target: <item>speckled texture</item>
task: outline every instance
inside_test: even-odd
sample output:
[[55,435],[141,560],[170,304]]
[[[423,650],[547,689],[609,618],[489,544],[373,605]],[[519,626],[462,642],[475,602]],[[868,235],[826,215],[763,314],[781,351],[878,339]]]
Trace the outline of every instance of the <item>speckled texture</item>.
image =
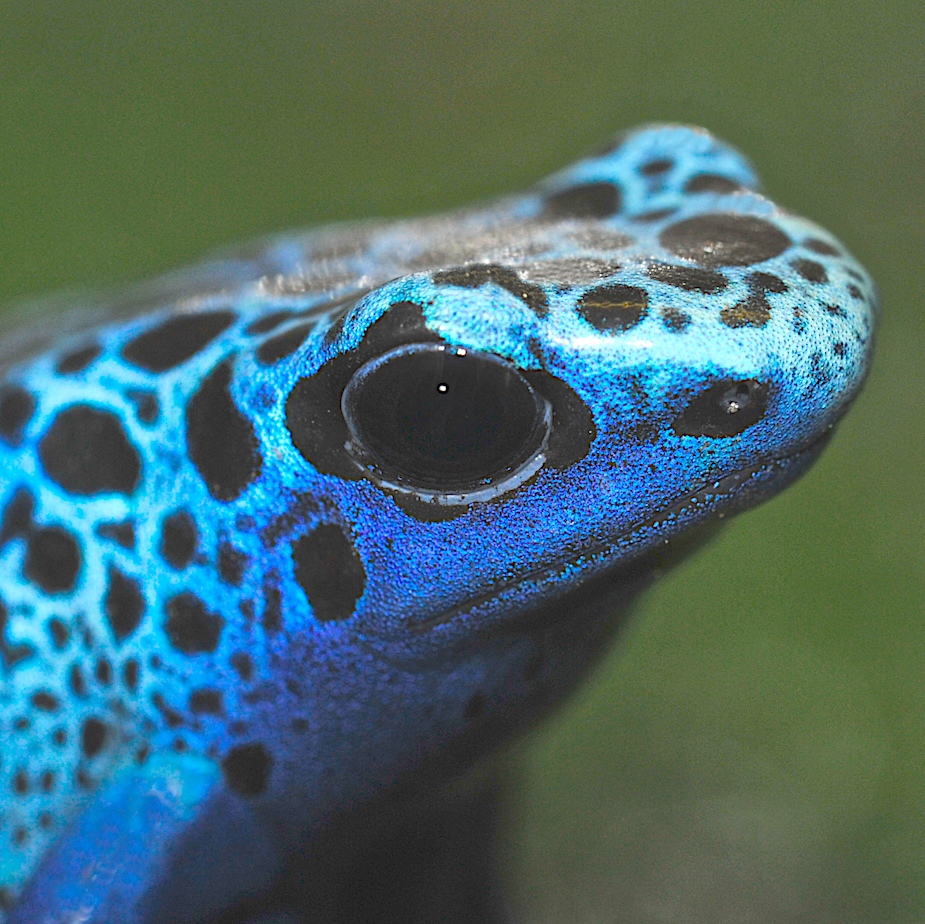
[[[571,596],[699,525],[772,495],[807,467],[863,382],[871,351],[876,296],[868,275],[830,234],[759,195],[754,171],[740,155],[701,130],[657,125],[630,133],[522,195],[446,216],[326,229],[258,243],[105,307],[97,327],[79,320],[45,347],[9,347],[0,408],[0,907],[9,910],[57,834],[73,823],[15,920],[89,900],[118,909],[119,921],[152,920],[136,901],[167,876],[156,859],[84,895],[70,880],[145,786],[174,779],[170,835],[205,817],[216,832],[249,823],[283,854],[322,824],[448,753],[452,774],[573,684],[606,634],[581,619],[568,626],[533,614],[568,611]],[[355,449],[341,410],[341,393],[363,364],[397,347],[420,342],[494,356],[513,366],[548,410],[550,423],[524,468],[480,486],[426,491],[386,475]],[[120,859],[127,869],[144,848],[133,840]],[[242,876],[226,901],[246,895],[251,884]]]

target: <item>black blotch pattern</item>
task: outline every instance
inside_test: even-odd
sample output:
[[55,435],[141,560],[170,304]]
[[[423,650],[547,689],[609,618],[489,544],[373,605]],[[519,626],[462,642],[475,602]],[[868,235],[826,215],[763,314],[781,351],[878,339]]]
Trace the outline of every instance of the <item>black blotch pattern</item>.
[[292,551],[296,579],[304,591],[312,607],[315,618],[322,622],[346,619],[352,615],[357,601],[365,590],[366,576],[362,561],[352,543],[341,528],[334,524],[324,524],[293,542]]
[[104,611],[116,642],[120,644],[136,630],[141,621],[145,606],[145,600],[138,582],[123,573],[111,563],[108,570],[107,588],[104,598]]
[[271,331],[282,324],[292,319],[295,315],[294,311],[290,310],[280,310],[265,315],[250,323],[245,329],[245,333],[249,335],[263,334]]
[[545,317],[548,311],[548,300],[544,291],[539,285],[523,281],[514,270],[495,264],[476,264],[441,271],[434,274],[433,280],[436,285],[448,285],[466,288],[478,288],[490,282],[509,292],[521,300],[539,317]]
[[667,264],[654,264],[647,267],[646,274],[651,279],[668,284],[686,291],[696,291],[705,294],[711,294],[721,291],[727,287],[728,281],[724,275],[714,271],[696,267]]
[[161,715],[168,728],[174,729],[180,727],[185,724],[184,716],[170,705],[162,693],[157,692],[152,695],[151,699],[152,703]]
[[136,541],[135,524],[133,520],[127,520],[122,522],[100,523],[96,528],[96,532],[100,537],[111,540],[115,542],[122,547],[128,550],[134,549]]
[[620,284],[606,284],[585,292],[579,300],[577,308],[580,315],[599,331],[607,333],[627,330],[639,323],[646,315],[648,307],[648,293],[642,288]]
[[568,187],[546,196],[540,217],[552,219],[603,219],[617,214],[622,209],[622,194],[620,188],[613,183],[604,181],[598,181]]
[[150,391],[135,389],[127,391],[127,396],[135,405],[137,418],[141,422],[148,425],[154,424],[158,419],[160,415],[160,403],[156,394]]
[[221,364],[209,375],[188,403],[186,414],[186,433],[189,456],[212,496],[219,500],[228,502],[237,498],[260,473],[262,461],[255,432],[249,420],[239,411],[230,393],[232,368],[230,360]]
[[545,370],[525,370],[523,376],[552,406],[552,419],[547,450],[547,465],[561,471],[579,461],[587,455],[597,434],[596,427],[589,407],[567,383]]
[[4,509],[2,521],[0,525],[0,547],[14,538],[24,536],[32,527],[35,502],[31,493],[24,487],[19,487],[15,491]]
[[272,758],[265,746],[259,743],[251,743],[232,748],[222,761],[223,774],[229,789],[241,796],[250,797],[258,796],[264,792],[267,786],[272,768]]
[[743,266],[761,262],[776,257],[790,246],[791,242],[786,234],[770,222],[754,216],[729,213],[713,213],[689,218],[670,225],[662,231],[659,238],[662,246],[679,257],[703,264],[710,267],[731,265]]
[[230,659],[231,665],[243,682],[249,682],[252,680],[254,671],[253,661],[250,655],[245,652],[235,652]]
[[726,193],[742,192],[746,189],[742,184],[728,177],[718,174],[701,173],[694,176],[684,185],[684,193],[694,194],[703,192]]
[[837,356],[842,357],[846,355],[847,351],[847,344],[843,342],[838,342],[834,344],[833,349],[834,352]]
[[222,692],[220,690],[204,688],[191,691],[189,699],[189,710],[195,713],[214,715],[220,715],[224,712]]
[[232,586],[240,586],[248,559],[245,554],[227,543],[222,543],[218,550],[218,570],[221,580]]
[[16,770],[13,779],[13,789],[16,794],[20,796],[26,795],[30,789],[28,777],[25,771],[21,768]]
[[733,306],[725,306],[720,313],[721,322],[731,328],[752,327],[760,328],[767,324],[771,317],[771,309],[764,294],[758,294],[752,293],[745,300]]
[[101,751],[105,743],[108,729],[106,723],[95,717],[90,717],[84,720],[81,729],[81,748],[84,755],[87,759],[92,759]]
[[828,282],[828,278],[827,273],[823,265],[813,260],[801,259],[792,261],[791,265],[803,278],[810,282],[817,283],[824,283]]
[[184,570],[191,562],[195,553],[198,538],[198,534],[195,522],[187,512],[180,510],[166,517],[163,521],[160,548],[161,555],[175,570]]
[[838,248],[821,239],[811,238],[803,241],[803,246],[817,254],[825,256],[840,256],[840,252]]
[[132,658],[126,661],[122,668],[123,681],[128,692],[136,692],[138,684],[140,671],[139,663],[136,659]]
[[105,658],[99,658],[96,663],[94,673],[95,678],[100,685],[107,686],[111,685],[113,676],[111,662]]
[[776,275],[764,272],[755,272],[750,274],[746,278],[746,282],[752,292],[759,293],[772,293],[779,294],[788,291],[788,285]]
[[691,318],[686,312],[674,307],[668,306],[661,309],[660,316],[666,328],[673,332],[679,332],[684,330],[691,322]]
[[675,420],[671,426],[677,435],[702,436],[718,438],[735,436],[754,425],[764,416],[768,404],[769,388],[767,384],[754,379],[744,380],[725,379],[715,383],[693,398],[685,409]]
[[659,158],[647,162],[641,165],[639,172],[643,175],[649,177],[662,175],[673,169],[674,163],[671,159]]
[[48,476],[65,490],[75,495],[88,496],[108,492],[130,495],[137,487],[141,473],[141,462],[138,452],[129,439],[119,419],[113,413],[85,405],[72,405],[58,414],[39,443],[38,450],[42,464]]
[[165,628],[170,642],[175,649],[187,655],[216,651],[225,622],[222,617],[207,610],[204,603],[193,592],[184,592],[166,601],[167,620]]
[[32,394],[19,386],[13,385],[4,385],[0,391],[0,436],[10,445],[18,445],[22,438],[24,429],[34,413],[36,404]]
[[678,209],[671,207],[639,213],[632,217],[636,222],[653,223],[661,220],[675,213]]
[[70,630],[67,624],[62,620],[56,617],[49,619],[48,628],[52,639],[52,643],[56,650],[63,650],[67,645],[70,639]]
[[304,342],[316,325],[316,321],[310,321],[296,326],[265,341],[256,351],[256,357],[261,364],[268,365],[277,362],[295,352]]
[[852,283],[847,286],[847,290],[849,294],[854,298],[858,300],[863,300],[864,296],[860,288],[856,285]]
[[63,375],[72,374],[85,370],[102,352],[100,345],[93,343],[76,349],[60,357],[57,362],[55,368],[57,373]]
[[80,664],[73,663],[68,673],[68,685],[75,696],[82,698],[87,695],[87,682]]
[[261,621],[265,631],[269,633],[274,633],[279,631],[283,626],[282,605],[282,597],[279,589],[275,584],[265,583],[264,588],[264,607]]
[[35,529],[28,537],[24,565],[24,575],[47,594],[71,592],[74,588],[81,565],[81,553],[79,541],[63,527],[53,526]]
[[33,707],[39,710],[47,712],[56,712],[60,707],[60,700],[52,694],[46,691],[38,691],[31,696],[31,703]]
[[201,350],[231,325],[235,317],[231,311],[215,311],[202,313],[176,315],[138,336],[124,345],[120,354],[126,361],[150,372],[161,373],[180,365]]

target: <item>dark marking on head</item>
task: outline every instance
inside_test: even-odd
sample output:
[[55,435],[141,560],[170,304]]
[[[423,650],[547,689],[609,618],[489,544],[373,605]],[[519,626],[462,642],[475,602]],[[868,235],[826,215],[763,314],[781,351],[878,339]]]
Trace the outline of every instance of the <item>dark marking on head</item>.
[[101,347],[94,342],[66,353],[58,359],[55,368],[57,373],[63,375],[73,374],[84,370],[102,353]]
[[749,287],[750,291],[757,293],[772,293],[779,294],[788,291],[788,285],[776,275],[765,272],[753,272],[746,277],[746,282]]
[[250,655],[245,652],[235,652],[230,659],[231,665],[243,682],[247,683],[253,679],[254,669],[253,661]]
[[825,269],[823,265],[815,261],[806,259],[799,259],[792,261],[791,266],[805,279],[810,282],[817,283],[824,283],[828,282],[828,277]]
[[639,171],[642,175],[650,177],[663,175],[673,169],[674,163],[671,159],[663,158],[657,158],[640,165]]
[[767,408],[769,389],[767,384],[754,379],[744,380],[725,379],[713,384],[692,399],[684,410],[673,422],[672,428],[676,434],[700,437],[722,438],[738,435],[761,420]]
[[0,388],[0,437],[9,444],[15,446],[19,444],[22,438],[23,431],[34,413],[36,404],[32,394],[19,386],[9,384]]
[[160,552],[163,558],[176,570],[183,570],[192,562],[196,549],[198,534],[195,522],[188,512],[180,510],[168,516],[163,520],[160,548]]
[[128,398],[134,403],[138,420],[143,423],[149,425],[156,423],[160,415],[160,403],[156,394],[150,391],[136,389],[132,389],[126,392]]
[[726,288],[728,284],[727,278],[721,273],[697,267],[658,263],[649,265],[646,269],[646,275],[652,279],[688,291],[696,291],[705,294],[713,294]]
[[588,453],[597,433],[596,427],[589,407],[567,383],[545,370],[526,370],[522,373],[528,381],[552,406],[552,421],[547,449],[547,465],[558,470],[562,470],[582,460]]
[[222,761],[222,769],[225,780],[230,790],[244,797],[255,797],[261,795],[266,789],[272,768],[272,757],[262,743],[250,743],[232,748]]
[[139,678],[140,668],[139,663],[135,658],[130,658],[124,664],[122,670],[123,683],[128,691],[134,693],[137,689]]
[[334,524],[324,524],[293,542],[292,551],[296,579],[306,594],[316,619],[323,622],[347,619],[353,614],[356,603],[365,589],[366,575],[363,564],[352,542],[340,527]]
[[660,314],[662,320],[666,328],[671,331],[676,333],[682,331],[690,325],[691,319],[687,313],[677,308],[668,306],[661,309]]
[[837,257],[841,255],[840,250],[836,247],[829,243],[820,239],[814,238],[809,238],[802,242],[804,247],[820,255]]
[[70,630],[67,624],[62,620],[56,617],[52,617],[48,623],[48,628],[52,639],[52,643],[56,650],[63,650],[67,645],[70,640]]
[[248,556],[224,541],[218,548],[218,572],[222,581],[232,586],[240,586],[248,560]]
[[224,709],[223,704],[223,695],[220,690],[207,688],[203,688],[192,691],[189,698],[189,708],[191,712],[200,714],[219,715],[223,714]]
[[610,217],[618,213],[622,206],[622,196],[620,188],[613,183],[605,181],[598,181],[580,184],[565,188],[546,196],[541,215],[542,218],[561,220],[566,219],[601,219]]
[[141,459],[117,416],[110,412],[87,405],[72,405],[59,412],[37,446],[43,467],[50,478],[66,491],[79,496],[88,496],[110,492],[129,495],[137,488],[141,474]]
[[648,293],[642,288],[615,283],[602,285],[585,292],[578,301],[578,313],[596,329],[604,333],[626,331],[638,323],[647,315],[648,301]]
[[255,431],[249,420],[238,409],[230,392],[232,366],[230,359],[216,367],[189,401],[186,413],[186,433],[189,456],[212,496],[219,500],[228,502],[238,497],[259,475],[262,463]]
[[41,711],[48,712],[55,712],[59,709],[61,704],[59,698],[47,691],[38,691],[31,696],[31,703],[33,707]]
[[259,346],[256,352],[256,357],[259,362],[265,365],[270,365],[296,352],[317,325],[314,320],[294,326],[290,329],[267,340]]
[[833,351],[837,356],[842,357],[846,356],[847,350],[847,344],[844,342],[836,342],[833,346]]
[[79,541],[63,527],[51,526],[36,529],[28,535],[24,567],[25,576],[47,594],[71,592],[74,588],[81,565],[81,553]]
[[111,563],[108,569],[107,589],[104,598],[104,610],[114,638],[119,645],[136,630],[141,621],[145,606],[145,600],[138,582],[124,574]]
[[728,306],[722,309],[720,316],[722,323],[731,328],[752,327],[763,327],[771,319],[771,310],[766,298],[763,294],[751,294],[743,301],[733,306]]
[[114,541],[120,546],[128,550],[134,549],[136,541],[135,526],[134,520],[128,520],[121,522],[101,523],[96,528],[96,532],[100,537]]
[[713,213],[691,217],[670,225],[661,232],[659,239],[663,247],[677,256],[712,267],[721,266],[744,266],[762,262],[776,257],[790,246],[791,242],[788,236],[771,222],[754,216],[731,213]]
[[272,312],[257,319],[246,326],[244,332],[248,335],[254,335],[268,333],[277,327],[293,319],[295,312],[290,309]]
[[706,192],[719,193],[733,193],[746,191],[746,187],[740,183],[726,176],[718,174],[701,173],[690,178],[684,187],[684,192],[690,194]]
[[126,361],[149,372],[162,373],[178,366],[203,349],[231,325],[236,317],[230,310],[174,315],[155,327],[139,335],[124,345],[120,354]]
[[513,269],[496,264],[476,264],[436,272],[432,278],[436,285],[447,285],[465,288],[478,288],[489,283],[493,283],[521,300],[539,317],[545,317],[548,312],[548,299],[543,289],[536,284],[524,281]]
[[81,729],[81,749],[86,759],[92,759],[102,750],[106,740],[108,729],[107,724],[95,717],[90,717],[84,720]]
[[847,290],[849,294],[854,298],[858,300],[863,300],[864,296],[860,288],[856,285],[852,283],[847,286]]
[[177,650],[187,655],[209,652],[213,652],[217,649],[224,624],[222,617],[207,610],[204,603],[193,592],[184,592],[166,601],[167,620],[165,628],[172,646]]

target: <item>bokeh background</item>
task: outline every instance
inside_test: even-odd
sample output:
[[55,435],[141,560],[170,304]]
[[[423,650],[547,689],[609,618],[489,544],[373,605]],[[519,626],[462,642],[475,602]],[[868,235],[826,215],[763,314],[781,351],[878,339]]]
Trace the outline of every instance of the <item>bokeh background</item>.
[[98,287],[154,273],[250,235],[332,220],[441,210],[523,187],[591,148],[617,129],[656,119],[701,123],[749,153],[774,198],[832,228],[867,265],[879,283],[885,313],[870,383],[821,463],[787,494],[733,523],[719,540],[648,595],[629,631],[576,700],[522,745],[523,767],[504,842],[506,876],[523,922],[533,922],[921,924],[925,915],[925,496],[923,481],[925,301],[925,15],[921,1],[712,3],[514,0],[243,2],[222,3],[97,1],[0,4],[0,301],[68,287]]

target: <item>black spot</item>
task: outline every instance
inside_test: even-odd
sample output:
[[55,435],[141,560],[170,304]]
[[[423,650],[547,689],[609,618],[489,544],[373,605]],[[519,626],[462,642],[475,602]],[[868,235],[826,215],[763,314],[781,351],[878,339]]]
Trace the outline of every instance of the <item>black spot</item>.
[[841,357],[845,356],[847,352],[847,347],[846,343],[842,342],[838,342],[834,344],[833,349],[834,353],[838,356]]
[[619,212],[622,206],[622,195],[619,187],[610,182],[598,181],[568,187],[546,196],[542,212],[542,218],[559,219],[603,219],[614,215]]
[[24,486],[16,489],[4,510],[2,522],[0,526],[0,547],[12,539],[26,535],[32,528],[35,502],[31,493]]
[[777,256],[790,246],[790,238],[772,223],[754,216],[725,213],[714,213],[689,218],[670,225],[662,231],[659,238],[662,246],[679,257],[701,263],[710,267],[731,265],[742,266],[762,262]]
[[38,691],[31,696],[31,703],[36,709],[47,712],[52,712],[57,711],[60,707],[60,700],[52,694],[46,691]]
[[101,354],[101,347],[97,344],[90,344],[74,350],[60,357],[56,365],[56,372],[63,375],[76,373],[86,368]]
[[236,652],[231,656],[230,661],[231,665],[238,674],[242,681],[247,682],[252,681],[254,670],[253,662],[250,656],[244,652]]
[[297,325],[292,328],[265,341],[256,351],[256,357],[261,364],[269,365],[289,356],[297,350],[304,342],[316,325],[316,322],[313,321]]
[[659,158],[644,163],[640,168],[640,173],[645,176],[659,176],[673,169],[674,163],[671,159]]
[[5,385],[0,390],[0,435],[8,444],[17,445],[21,441],[23,430],[35,411],[35,399],[29,392],[16,385]]
[[245,329],[245,334],[252,335],[267,333],[284,323],[290,320],[295,316],[293,310],[280,310],[265,315],[250,323]]
[[742,184],[725,176],[717,174],[702,173],[694,176],[687,182],[684,188],[684,192],[694,194],[703,192],[726,193],[742,192],[746,189]]
[[174,569],[181,570],[187,567],[191,562],[195,553],[198,536],[196,525],[191,516],[187,512],[180,510],[166,517],[163,522],[160,549],[161,555]]
[[773,274],[764,272],[755,272],[750,274],[746,277],[746,281],[751,291],[758,293],[772,293],[779,294],[787,291],[788,287],[786,283],[777,276]]
[[803,246],[816,253],[825,256],[840,256],[840,252],[838,248],[821,239],[811,238],[803,241]]
[[663,307],[660,312],[661,318],[667,329],[673,332],[679,332],[685,329],[691,322],[691,318],[686,312],[674,307]]
[[22,768],[16,770],[13,779],[13,789],[16,794],[22,796],[27,794],[30,788],[28,778],[25,772]]
[[157,395],[152,392],[143,390],[133,389],[127,392],[127,397],[135,404],[136,412],[139,421],[149,425],[155,423],[158,419],[160,415],[160,404]]
[[131,494],[138,485],[141,471],[141,461],[137,451],[130,441],[120,421],[114,414],[86,405],[73,405],[60,412],[54,420],[37,447],[44,468],[49,477],[68,492],[83,496],[107,492]]
[[192,654],[216,651],[224,624],[223,618],[208,611],[201,600],[191,592],[184,592],[168,600],[166,606],[167,615],[166,632],[174,648],[186,654]]
[[362,562],[352,543],[339,526],[332,524],[324,524],[292,543],[292,552],[296,579],[303,589],[312,607],[315,618],[322,622],[349,618],[365,587],[366,577]]
[[758,422],[766,411],[769,392],[768,384],[753,379],[745,380],[726,379],[717,382],[693,398],[683,412],[676,419],[671,426],[677,435],[702,436],[714,438],[730,437],[741,433]]
[[139,663],[136,659],[132,658],[127,660],[123,666],[122,673],[123,677],[123,681],[127,689],[131,692],[135,692],[138,684],[140,668]]
[[94,675],[98,683],[104,686],[109,686],[112,682],[112,666],[110,661],[105,658],[101,658],[96,661]]
[[646,316],[648,304],[648,294],[644,289],[621,284],[606,284],[587,291],[580,298],[578,304],[578,313],[594,327],[601,332],[625,331],[640,322]]
[[272,766],[272,757],[260,742],[233,747],[222,761],[222,768],[226,783],[233,792],[246,797],[258,796],[266,789]]
[[728,284],[727,278],[721,273],[696,267],[667,264],[654,264],[647,267],[646,273],[649,278],[688,291],[696,291],[705,294],[711,294],[724,290]]
[[54,647],[59,651],[65,648],[70,639],[70,630],[66,623],[58,618],[53,618],[49,620],[48,626]]
[[133,520],[129,520],[122,522],[100,523],[96,528],[96,532],[103,538],[109,539],[115,542],[122,547],[129,550],[134,549],[136,540],[135,528],[135,524]]
[[763,327],[771,319],[771,310],[764,294],[751,294],[743,302],[723,308],[720,314],[721,321],[730,328],[753,327]]
[[69,592],[74,589],[81,563],[81,554],[79,542],[74,536],[62,527],[53,526],[36,529],[28,536],[24,567],[24,572],[27,578],[48,594]]
[[67,742],[67,732],[63,729],[59,728],[54,731],[52,735],[52,740],[55,745],[62,748]]
[[223,712],[223,696],[220,690],[203,688],[195,690],[191,692],[189,700],[189,708],[191,712],[215,715],[221,715]]
[[81,730],[81,748],[86,758],[91,759],[101,751],[105,743],[108,729],[106,724],[98,718],[91,717],[84,720]]
[[810,282],[817,283],[825,283],[829,280],[826,271],[822,264],[815,261],[803,259],[797,259],[790,264],[803,278]]
[[653,223],[662,220],[678,211],[676,208],[663,208],[640,213],[632,217],[636,222]]
[[53,771],[46,770],[40,775],[39,786],[42,792],[47,793],[51,792],[53,790],[55,782],[55,775]]
[[144,612],[145,600],[139,585],[135,580],[127,576],[111,564],[108,570],[108,580],[107,589],[104,599],[104,609],[116,642],[120,644],[133,633],[140,623]]
[[523,374],[528,381],[552,406],[552,419],[547,451],[547,464],[554,469],[562,470],[576,463],[587,455],[597,434],[596,427],[589,407],[566,382],[543,369],[537,370],[526,370]]
[[488,283],[493,283],[520,299],[539,317],[545,317],[548,311],[548,299],[543,289],[538,285],[524,281],[514,270],[495,264],[475,264],[441,271],[434,274],[433,280],[436,285],[448,285],[466,288],[478,288]]
[[255,432],[250,422],[238,409],[230,393],[231,361],[226,361],[218,366],[203,383],[188,404],[186,415],[186,433],[189,456],[213,497],[226,502],[237,498],[259,474],[262,462]]
[[280,630],[283,624],[282,611],[282,598],[279,588],[271,584],[264,584],[264,608],[262,616],[262,625],[267,633],[274,633]]
[[847,290],[850,295],[854,298],[858,300],[863,300],[864,297],[862,292],[859,287],[852,283],[847,286]]
[[168,728],[174,729],[180,727],[185,724],[184,716],[170,705],[161,692],[157,692],[152,695],[151,699],[152,703],[161,715]]
[[68,684],[73,693],[77,696],[83,698],[87,693],[87,686],[85,677],[82,669],[78,663],[73,663],[68,674]]
[[240,586],[248,559],[245,554],[227,543],[222,543],[218,550],[218,569],[220,578],[226,583],[235,586]]
[[230,310],[213,312],[175,315],[125,344],[121,352],[123,358],[128,362],[150,372],[160,373],[173,368],[184,362],[201,350],[231,325],[235,316]]

